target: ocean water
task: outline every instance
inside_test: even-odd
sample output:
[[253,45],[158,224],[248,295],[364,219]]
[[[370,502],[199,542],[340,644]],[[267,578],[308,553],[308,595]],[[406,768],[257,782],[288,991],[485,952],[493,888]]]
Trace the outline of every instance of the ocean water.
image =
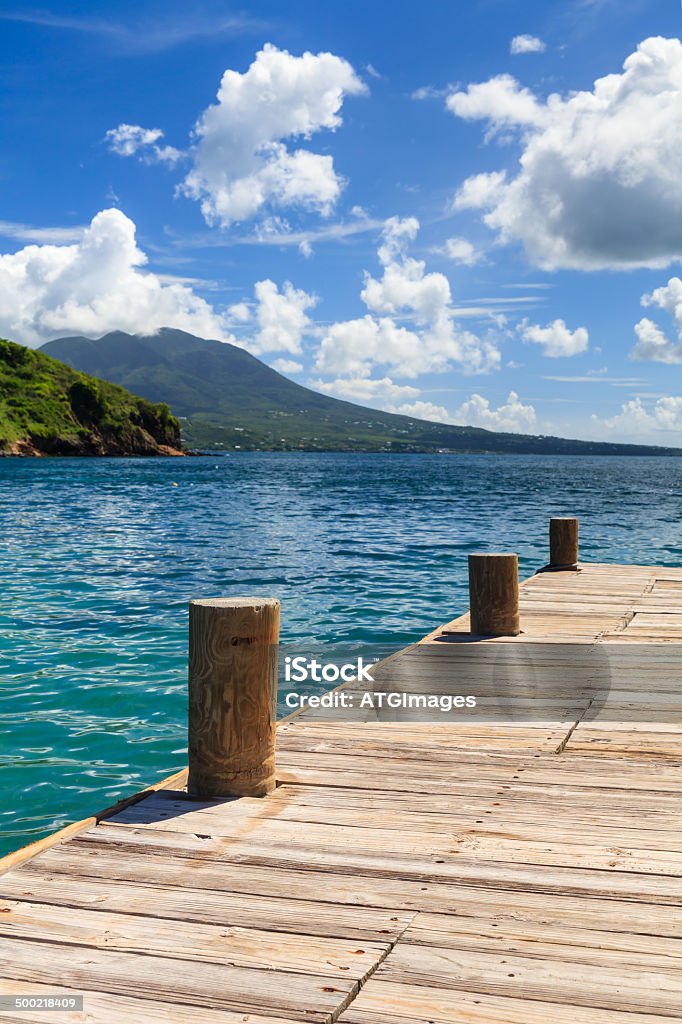
[[328,644],[406,644],[466,608],[466,554],[476,550],[518,550],[522,574],[527,576],[547,560],[547,519],[553,515],[578,515],[581,520],[581,557],[585,560],[682,565],[682,462],[674,459],[248,453],[183,459],[0,460],[0,854],[96,811],[185,765],[187,601],[202,596],[272,595],[282,599],[282,642],[313,647]]

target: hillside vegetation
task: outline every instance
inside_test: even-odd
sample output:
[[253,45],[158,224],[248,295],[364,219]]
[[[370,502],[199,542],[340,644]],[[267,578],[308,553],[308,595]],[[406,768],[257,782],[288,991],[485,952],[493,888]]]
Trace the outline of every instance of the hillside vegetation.
[[33,350],[6,340],[0,340],[0,454],[85,455],[128,455],[171,454],[180,447],[180,426],[166,404],[155,404],[131,394],[122,387],[100,380],[77,371],[42,352]]

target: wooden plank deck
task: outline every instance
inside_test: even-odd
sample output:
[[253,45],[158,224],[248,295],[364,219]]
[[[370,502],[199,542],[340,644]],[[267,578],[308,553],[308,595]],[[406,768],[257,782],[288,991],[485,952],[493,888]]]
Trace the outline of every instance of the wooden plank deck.
[[[459,694],[471,686],[496,712],[489,721],[464,719],[461,724],[390,720],[343,721],[304,713],[284,722],[278,732],[278,789],[268,798],[196,802],[185,795],[180,779],[30,857],[6,859],[0,886],[0,993],[83,993],[85,1012],[0,1012],[0,1022],[150,1022],[158,1024],[290,1024],[303,1021],[378,1024],[655,1024],[682,1017],[682,672],[682,570],[586,564],[579,572],[541,573],[522,585],[520,637],[476,640],[469,635],[467,616],[455,620],[393,658],[377,674],[378,688]],[[536,710],[534,716],[504,717],[505,700]]]

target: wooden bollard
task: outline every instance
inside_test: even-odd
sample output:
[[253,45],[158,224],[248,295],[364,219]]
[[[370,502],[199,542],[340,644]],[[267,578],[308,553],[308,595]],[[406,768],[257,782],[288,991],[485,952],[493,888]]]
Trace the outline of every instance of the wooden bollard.
[[550,568],[561,569],[576,569],[578,561],[579,542],[578,540],[579,522],[578,518],[565,517],[563,518],[551,518],[549,522]]
[[189,707],[188,725],[189,795],[203,799],[237,796],[264,796],[275,788],[275,728],[280,604],[276,599],[256,598],[191,600],[189,611]]
[[518,635],[520,631],[518,567],[518,555],[513,553],[498,553],[494,554],[469,554],[469,577],[471,633],[482,636],[503,635]]

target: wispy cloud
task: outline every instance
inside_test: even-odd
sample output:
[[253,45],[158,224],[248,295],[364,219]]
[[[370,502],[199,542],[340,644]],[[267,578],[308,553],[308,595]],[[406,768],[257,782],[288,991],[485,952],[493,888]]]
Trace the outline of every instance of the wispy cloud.
[[487,304],[496,305],[501,303],[506,304],[522,304],[535,303],[539,301],[543,301],[541,296],[532,295],[530,296],[503,296],[481,297],[460,301],[467,302],[472,302],[480,304]]
[[466,318],[473,319],[490,319],[494,320],[501,314],[512,314],[517,312],[514,307],[501,305],[472,305],[452,306],[452,315],[459,320]]
[[380,231],[384,224],[384,219],[364,217],[353,221],[332,223],[316,229],[306,230],[263,230],[247,235],[231,235],[203,234],[174,240],[175,245],[198,249],[231,247],[243,245],[256,245],[286,247],[311,247],[320,242],[341,241],[366,233]]
[[438,87],[427,85],[414,90],[411,95],[411,98],[418,101],[444,98],[452,92],[454,87],[451,84],[446,87]]
[[645,379],[634,377],[617,377],[609,378],[602,375],[569,376],[547,375],[542,378],[546,380],[570,383],[583,383],[604,384],[614,387],[636,387],[644,385],[648,383]]
[[554,288],[554,284],[542,282],[528,282],[524,283],[515,283],[501,284],[500,287],[511,289],[537,289],[541,290]]
[[40,27],[86,34],[99,37],[113,45],[119,52],[134,54],[162,52],[189,42],[215,38],[221,36],[263,31],[268,26],[265,21],[240,12],[221,15],[212,10],[192,10],[191,16],[186,14],[169,15],[165,7],[156,17],[135,18],[128,21],[92,16],[79,17],[43,9],[22,10],[18,9],[0,12],[0,20],[29,24]]
[[153,276],[164,285],[179,284],[202,290],[215,291],[222,291],[226,288],[223,283],[215,280],[189,276],[179,275],[168,273],[157,273]]
[[0,221],[0,237],[15,239],[24,242],[43,244],[62,244],[77,243],[81,238],[86,226],[58,227],[39,227],[17,222],[5,221]]

